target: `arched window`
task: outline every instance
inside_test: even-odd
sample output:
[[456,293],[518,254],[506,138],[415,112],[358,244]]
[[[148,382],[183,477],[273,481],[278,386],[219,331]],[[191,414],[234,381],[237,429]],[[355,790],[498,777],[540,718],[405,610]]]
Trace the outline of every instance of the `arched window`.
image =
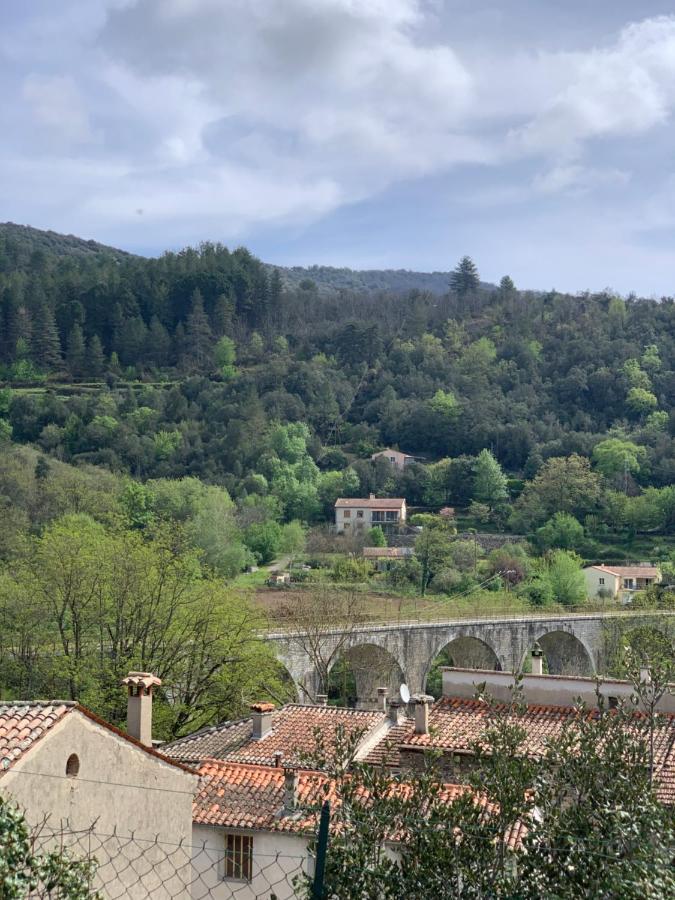
[[73,753],[68,758],[66,765],[66,775],[69,777],[76,777],[79,772],[80,764],[79,757]]

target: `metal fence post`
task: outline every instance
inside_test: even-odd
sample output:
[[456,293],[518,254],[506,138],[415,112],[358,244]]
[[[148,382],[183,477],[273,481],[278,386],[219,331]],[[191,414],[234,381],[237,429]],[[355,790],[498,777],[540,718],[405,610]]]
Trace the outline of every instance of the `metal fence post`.
[[323,900],[324,894],[324,888],[325,866],[328,842],[330,815],[330,803],[326,800],[322,806],[319,829],[313,888],[312,895],[315,900]]

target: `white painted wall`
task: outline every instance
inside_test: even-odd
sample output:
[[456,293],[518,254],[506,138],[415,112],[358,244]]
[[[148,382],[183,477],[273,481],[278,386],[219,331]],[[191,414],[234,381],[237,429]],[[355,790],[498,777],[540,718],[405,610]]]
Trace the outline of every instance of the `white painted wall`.
[[[597,701],[595,689],[596,683],[594,679],[570,676],[544,675],[539,676],[528,674],[523,677],[522,684],[525,701],[530,704],[561,706],[571,706],[580,698],[590,706],[595,706]],[[509,672],[502,672],[448,668],[442,668],[442,688],[444,696],[474,699],[479,685],[485,684],[487,690],[496,700],[507,701],[511,698],[510,689],[514,682],[513,674]],[[612,697],[628,700],[633,692],[632,685],[625,681],[610,679],[600,679],[600,693],[606,698]],[[659,711],[665,713],[675,713],[675,695],[665,694],[659,705]]]
[[[125,897],[159,896],[163,888],[167,896],[188,897],[190,876],[190,845],[192,822],[192,800],[198,781],[196,776],[154,758],[129,742],[73,709],[60,721],[20,760],[0,778],[0,791],[14,799],[24,810],[28,822],[35,827],[48,816],[47,831],[64,827],[67,832],[93,830],[91,837],[81,834],[66,841],[80,855],[90,851],[99,860],[99,884],[115,881],[126,888]],[[79,757],[80,767],[77,777],[66,777],[66,762],[73,752]],[[127,839],[132,833],[136,836],[131,844]]]
[[240,833],[253,835],[253,880],[249,883],[224,879],[224,861],[226,829],[212,826],[194,825],[192,838],[193,898],[207,896],[212,900],[253,900],[270,897],[273,892],[279,900],[292,900],[296,895],[293,889],[293,880],[295,876],[307,871],[310,860],[308,852],[308,839],[302,836],[272,832],[239,830]]

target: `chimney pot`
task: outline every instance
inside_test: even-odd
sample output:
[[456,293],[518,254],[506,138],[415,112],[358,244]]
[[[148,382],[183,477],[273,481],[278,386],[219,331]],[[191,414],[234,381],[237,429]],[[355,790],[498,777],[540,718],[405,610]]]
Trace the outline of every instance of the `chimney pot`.
[[252,714],[252,724],[253,728],[252,739],[257,741],[269,734],[272,728],[273,714],[275,709],[274,704],[266,702],[260,702],[251,705],[250,709]]
[[429,734],[429,709],[430,705],[433,701],[433,697],[422,694],[414,695],[414,708],[415,730],[415,734]]
[[120,683],[127,687],[128,694],[127,715],[127,733],[145,746],[152,747],[152,700],[154,688],[162,684],[161,680],[151,673],[131,671]]
[[531,662],[532,674],[538,676],[543,676],[543,659],[544,653],[539,643],[536,641],[531,652]]
[[387,695],[388,691],[387,687],[378,687],[377,689],[378,707],[383,713],[387,711]]
[[298,792],[299,778],[298,773],[295,769],[288,767],[284,767],[284,811],[288,813],[296,811],[298,806]]

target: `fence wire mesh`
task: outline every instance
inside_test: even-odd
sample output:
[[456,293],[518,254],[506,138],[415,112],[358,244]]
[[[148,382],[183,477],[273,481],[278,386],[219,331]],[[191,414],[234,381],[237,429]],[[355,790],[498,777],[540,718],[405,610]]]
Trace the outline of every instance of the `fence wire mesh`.
[[[289,853],[260,852],[256,847],[255,835],[243,851],[238,848],[235,858],[227,846],[225,834],[218,830],[209,840],[192,842],[170,843],[157,838],[141,838],[133,834],[104,834],[92,827],[78,830],[65,825],[55,828],[44,823],[33,835],[33,849],[37,854],[57,850],[67,854],[69,858],[94,862],[89,887],[91,895],[111,900],[171,900],[176,897],[198,900],[290,900],[307,896],[307,877],[313,874],[314,862],[308,851],[302,852],[299,841],[297,854]],[[51,892],[38,892],[30,896],[56,897]]]

